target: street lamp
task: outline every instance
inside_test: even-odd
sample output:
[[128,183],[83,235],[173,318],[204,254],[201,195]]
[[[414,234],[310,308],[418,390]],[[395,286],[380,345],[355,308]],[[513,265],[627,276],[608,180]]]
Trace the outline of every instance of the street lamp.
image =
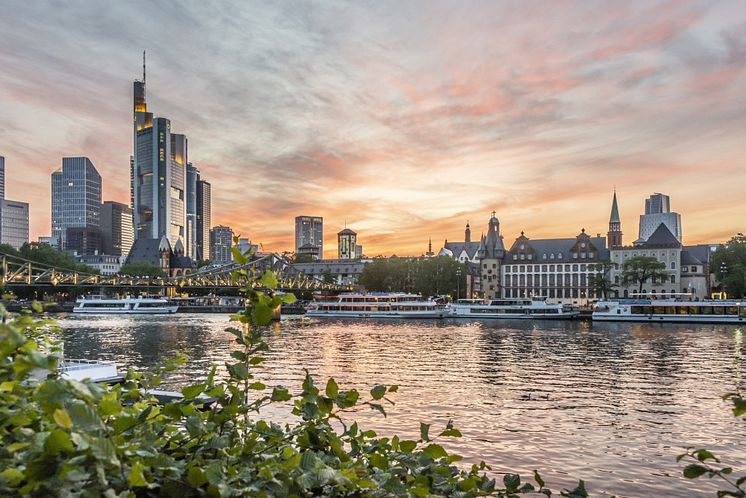
[[457,267],[456,271],[457,281],[457,289],[456,300],[457,302],[460,296],[460,284],[461,272],[461,268]]

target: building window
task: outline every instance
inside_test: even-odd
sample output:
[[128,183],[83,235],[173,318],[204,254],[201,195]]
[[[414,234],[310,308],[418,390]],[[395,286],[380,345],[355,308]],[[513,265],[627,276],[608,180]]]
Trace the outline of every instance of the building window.
[[670,264],[671,269],[674,270],[676,267],[675,261],[674,263],[673,260]]
[[675,283],[675,275],[671,275],[670,278],[671,283]]
[[545,260],[547,259],[547,254],[545,253],[542,254],[542,259]]
[[513,256],[513,260],[517,260],[518,258],[517,254],[514,254]]

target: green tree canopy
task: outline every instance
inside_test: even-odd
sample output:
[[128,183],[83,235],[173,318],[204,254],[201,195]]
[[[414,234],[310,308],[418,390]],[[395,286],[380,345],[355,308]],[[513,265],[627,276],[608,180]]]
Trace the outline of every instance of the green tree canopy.
[[603,299],[607,299],[612,290],[619,286],[616,284],[611,282],[610,273],[614,266],[610,261],[606,261],[593,265],[589,265],[591,270],[598,272],[589,276],[589,284],[591,291],[601,295]]
[[642,293],[643,287],[648,281],[655,280],[661,280],[668,276],[665,263],[658,261],[655,257],[645,256],[634,256],[624,262],[622,270],[622,281],[624,285],[638,285],[638,293]]
[[119,272],[120,275],[137,276],[162,277],[166,276],[165,272],[158,266],[145,262],[134,262],[122,266]]
[[445,294],[455,294],[459,288],[463,294],[466,287],[466,279],[467,269],[465,265],[446,256],[431,258],[402,258],[396,257],[375,259],[373,262],[366,264],[358,283],[366,289],[373,292],[412,292],[430,296]]
[[63,269],[75,271],[83,273],[92,273],[96,275],[99,271],[85,264],[79,263],[66,253],[55,248],[47,244],[31,243],[26,243],[18,250],[6,244],[0,244],[0,253],[18,257],[43,265],[52,266],[58,269]]
[[742,297],[746,296],[746,237],[741,232],[735,236],[727,243],[716,250],[711,259],[711,270],[722,284],[726,292],[733,297]]

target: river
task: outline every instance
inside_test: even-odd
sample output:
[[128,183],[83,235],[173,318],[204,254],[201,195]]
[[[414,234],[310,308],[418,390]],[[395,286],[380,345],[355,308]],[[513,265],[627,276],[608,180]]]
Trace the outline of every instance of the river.
[[[742,443],[746,434],[746,423],[733,417],[721,395],[744,387],[743,370],[745,348],[742,333],[734,326],[505,321],[328,321],[290,316],[267,328],[266,339],[271,349],[258,377],[268,384],[281,384],[298,391],[306,367],[322,387],[327,377],[334,376],[341,389],[353,387],[365,392],[376,384],[400,385],[386,419],[373,413],[356,416],[361,424],[382,434],[418,438],[420,421],[434,424],[431,433],[451,419],[464,437],[447,441],[446,448],[463,456],[466,462],[486,461],[496,472],[517,472],[527,477],[537,468],[551,488],[570,487],[583,478],[592,495],[645,496],[714,496],[715,485],[707,480],[693,481],[683,478],[675,457],[687,446],[707,447],[738,468],[746,459]],[[163,357],[182,351],[187,355],[187,365],[164,380],[173,389],[206,377],[211,364],[223,365],[235,345],[226,316],[180,314],[168,316],[61,316],[67,357],[114,360],[123,368],[145,369],[158,363]],[[271,416],[285,418],[279,410]]]

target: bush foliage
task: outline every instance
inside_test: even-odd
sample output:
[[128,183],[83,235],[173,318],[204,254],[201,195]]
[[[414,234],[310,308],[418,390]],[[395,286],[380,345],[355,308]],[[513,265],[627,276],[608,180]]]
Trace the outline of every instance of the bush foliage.
[[[269,348],[262,338],[263,327],[270,321],[273,309],[294,296],[254,291],[252,285],[274,290],[277,281],[271,272],[253,276],[242,269],[233,276],[246,282],[247,308],[234,316],[235,326],[229,329],[239,347],[232,353],[225,380],[218,380],[214,366],[204,382],[181,389],[182,399],[160,405],[151,391],[159,386],[162,376],[183,361],[178,358],[152,373],[129,372],[122,385],[110,386],[64,379],[57,375],[55,351],[41,352],[38,338],[48,332],[49,323],[24,314],[0,326],[0,496],[126,497],[259,496],[512,496],[528,492],[550,493],[537,473],[533,483],[525,483],[516,475],[508,473],[500,483],[489,477],[485,463],[463,468],[456,465],[461,457],[448,453],[441,442],[461,435],[450,423],[436,432],[427,424],[421,424],[419,440],[382,437],[350,420],[358,410],[376,410],[383,415],[398,387],[378,385],[366,393],[341,388],[332,378],[319,386],[308,373],[297,394],[282,386],[267,386],[255,379],[254,372],[265,361],[261,355]],[[295,422],[282,424],[262,419],[260,410],[270,404],[289,404]],[[562,493],[568,496],[586,496],[582,481],[576,490]],[[205,396],[214,400],[210,409],[201,409]],[[34,381],[33,371],[47,373],[43,380]]]

